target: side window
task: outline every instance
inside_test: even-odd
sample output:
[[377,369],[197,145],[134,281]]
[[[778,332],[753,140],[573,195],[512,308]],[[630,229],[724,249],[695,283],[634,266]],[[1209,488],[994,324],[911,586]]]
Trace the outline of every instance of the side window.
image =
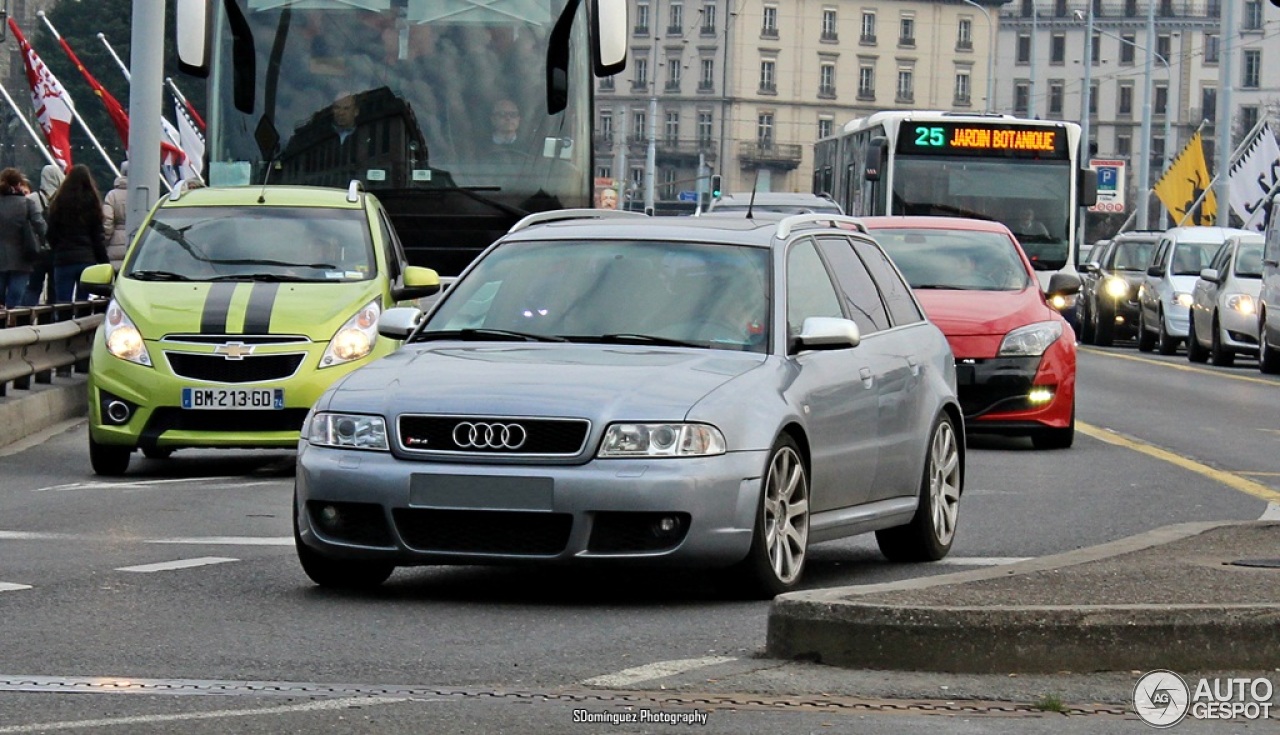
[[862,336],[889,328],[890,321],[876,283],[854,251],[848,239],[840,237],[824,237],[818,239],[819,247],[830,264],[842,292],[843,299],[851,318],[857,325]]
[[1268,218],[1268,224],[1264,249],[1264,259],[1273,263],[1280,262],[1280,197],[1273,201]]
[[1208,267],[1218,270],[1220,274],[1226,274],[1233,249],[1233,243],[1229,241],[1221,246],[1215,254],[1209,266]]
[[804,239],[794,243],[787,254],[786,297],[788,332],[790,336],[800,335],[805,317],[843,317],[836,290],[812,240]]
[[401,244],[387,219],[385,211],[378,210],[378,221],[384,246],[384,251],[386,260],[387,276],[390,282],[394,283],[398,281],[401,275],[404,256]]
[[1151,263],[1148,265],[1154,265],[1159,266],[1163,271],[1168,261],[1168,255],[1172,248],[1172,243],[1168,240],[1162,240],[1159,245]]
[[916,323],[925,320],[916,303],[909,286],[902,278],[887,256],[878,245],[862,240],[854,240],[854,248],[857,253],[878,285],[894,324],[901,325]]

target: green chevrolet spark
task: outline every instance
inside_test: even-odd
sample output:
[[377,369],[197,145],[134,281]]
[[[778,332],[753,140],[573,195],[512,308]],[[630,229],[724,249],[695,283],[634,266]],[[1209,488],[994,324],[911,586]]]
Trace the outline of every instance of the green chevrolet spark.
[[313,187],[236,187],[183,190],[156,205],[134,239],[118,275],[109,263],[90,267],[81,276],[82,289],[112,298],[94,340],[89,373],[89,451],[96,474],[123,475],[135,449],[152,458],[165,458],[178,448],[295,448],[304,418],[314,401],[336,379],[395,350],[401,343],[377,335],[378,315],[396,303],[428,296],[439,290],[439,277],[432,269],[407,265],[403,250],[379,201],[355,183],[347,190]]

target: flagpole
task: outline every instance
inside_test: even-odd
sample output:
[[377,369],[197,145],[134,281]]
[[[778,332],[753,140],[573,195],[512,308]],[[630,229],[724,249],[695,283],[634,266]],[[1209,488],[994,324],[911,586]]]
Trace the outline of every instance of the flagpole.
[[[1131,212],[1129,216],[1121,225],[1117,232],[1124,232],[1128,226],[1132,223],[1138,213],[1139,209],[1135,208]],[[1163,170],[1155,185],[1150,186],[1146,193],[1148,197],[1155,192],[1156,186],[1162,181],[1172,167],[1172,161],[1169,167]],[[1189,137],[1189,140],[1202,131],[1208,121],[1203,119],[1198,126]],[[1166,157],[1167,155],[1167,146],[1169,141],[1166,138]],[[1194,203],[1188,210],[1194,209]],[[1198,204],[1200,200],[1197,198],[1196,203]]]
[[[1249,144],[1261,128],[1269,122],[1269,114],[1263,116],[1247,135],[1242,138],[1242,142],[1231,153],[1227,161],[1227,171],[1238,159],[1245,146]],[[1181,227],[1185,222],[1188,214],[1196,208],[1210,191],[1214,190],[1214,185],[1223,174],[1219,171],[1214,175],[1196,200],[1187,209],[1177,224]],[[1215,214],[1215,224],[1224,227],[1229,226],[1230,216],[1230,205],[1228,200],[1225,220],[1228,224],[1222,224],[1224,218],[1222,214],[1223,206],[1222,202],[1217,203],[1218,210]]]
[[104,34],[100,32],[96,36],[104,45],[113,59],[117,64],[125,78],[127,82],[131,82],[131,75],[126,65],[124,64],[111,45],[106,39]]
[[198,126],[202,135],[206,129],[205,122],[194,107],[178,88],[171,77],[166,77],[165,81],[171,92],[190,114]]
[[57,161],[26,118],[8,92],[4,85],[0,84],[0,91],[21,122],[38,146],[50,164],[52,164],[61,168]]
[[[67,105],[73,117],[81,126],[97,150],[106,162],[115,177],[121,176],[120,170],[113,162],[87,124],[79,114],[68,91],[66,95]],[[53,33],[55,38],[60,40],[61,38],[46,17],[44,11],[38,11],[37,15],[43,19]]]

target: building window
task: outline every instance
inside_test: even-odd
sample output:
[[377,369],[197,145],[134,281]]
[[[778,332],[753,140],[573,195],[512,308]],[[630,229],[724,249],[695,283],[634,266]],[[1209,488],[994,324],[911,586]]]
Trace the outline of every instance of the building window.
[[708,36],[714,36],[716,32],[716,5],[711,3],[703,4],[700,31],[701,35]]
[[704,110],[697,113],[697,134],[700,147],[708,147],[713,141],[713,112]]
[[633,90],[645,90],[648,86],[648,59],[644,57],[636,57],[634,60],[635,66],[632,84]]
[[1205,120],[1211,123],[1215,121],[1217,104],[1216,99],[1216,87],[1207,87],[1202,89],[1202,100],[1201,117]]
[[915,43],[915,38],[914,27],[915,29],[914,17],[910,16],[902,16],[900,23],[900,29],[899,46],[914,47]]
[[1138,13],[1138,4],[1137,0],[1124,0],[1124,15],[1127,17],[1136,17]]
[[1100,34],[1096,34],[1092,37],[1091,62],[1091,66],[1097,66],[1101,64],[1102,53],[1101,52],[1101,38]]
[[668,35],[682,35],[683,31],[683,4],[676,2],[670,4],[669,13],[669,24],[667,30]]
[[1096,116],[1098,111],[1099,87],[1098,82],[1091,82],[1090,87],[1089,115]]
[[1022,17],[1027,18],[1033,17],[1034,11],[1034,0],[1021,0],[1020,7],[1020,13]]
[[1029,84],[1025,82],[1017,82],[1014,88],[1014,114],[1021,116],[1027,116],[1029,112],[1030,90]]
[[969,105],[971,102],[971,79],[969,71],[960,71],[955,75],[954,103],[958,105]]
[[646,2],[636,4],[636,13],[634,31],[634,35],[639,36],[649,36],[649,27],[650,5]]
[[826,41],[838,41],[837,11],[834,9],[824,9],[822,12],[822,23],[821,40]]
[[1049,80],[1048,112],[1050,116],[1059,117],[1063,114],[1064,92],[1064,82],[1061,80]]
[[700,59],[699,91],[709,91],[714,89],[714,59]]
[[1068,13],[1067,8],[1067,0],[1054,0],[1053,7],[1053,13],[1055,17],[1066,17]]
[[973,46],[972,25],[972,20],[968,18],[961,18],[958,20],[957,33],[957,42],[956,46],[957,50],[972,50]]
[[1257,126],[1259,119],[1259,108],[1256,106],[1249,105],[1247,106],[1241,106],[1238,111],[1239,125],[1239,130],[1242,135],[1251,132]]
[[1221,14],[1221,0],[1209,0],[1207,6],[1206,15],[1210,18],[1220,18]]
[[1017,38],[1016,57],[1016,63],[1020,65],[1026,65],[1030,64],[1032,39],[1029,33],[1019,33]]
[[1117,133],[1116,138],[1116,152],[1118,156],[1128,158],[1132,153],[1132,138],[1131,134],[1123,133]]
[[1135,63],[1136,41],[1136,35],[1131,33],[1121,35],[1122,42],[1120,46],[1120,63],[1123,65],[1132,65]]
[[1219,35],[1215,33],[1206,33],[1204,36],[1204,50],[1203,59],[1206,64],[1210,63],[1215,64],[1219,62]]
[[757,142],[760,147],[765,148],[772,147],[774,139],[774,117],[773,113],[759,113],[757,120]]
[[835,77],[835,63],[823,62],[820,68],[820,80],[818,94],[821,97],[833,98],[836,94]]
[[897,77],[896,100],[900,102],[914,102],[914,77],[912,69],[899,69]]
[[876,40],[876,13],[863,11],[862,16],[860,39],[861,43],[875,44]]
[[1153,91],[1153,113],[1156,115],[1164,115],[1168,113],[1169,89],[1166,83],[1161,83],[1154,86]]
[[763,15],[761,35],[767,38],[778,38],[778,7],[775,5],[767,5],[763,7]]
[[678,172],[672,168],[663,168],[661,171],[661,198],[670,200],[677,198],[677,182]]
[[833,120],[828,117],[821,117],[818,119],[817,134],[818,139],[821,139],[829,137],[833,134]]
[[875,100],[875,70],[873,66],[867,65],[863,65],[859,68],[858,91],[858,98],[862,100]]
[[1066,41],[1065,34],[1061,33],[1055,33],[1051,35],[1050,52],[1050,63],[1060,65],[1065,63],[1065,57]]
[[1125,83],[1118,86],[1117,111],[1118,116],[1132,117],[1133,108],[1134,88],[1132,83]]
[[604,165],[597,167],[595,174],[596,178],[608,179],[612,179],[612,171],[611,166]]
[[667,77],[665,91],[678,92],[680,87],[682,72],[682,64],[678,58],[670,58],[666,61],[667,73]]
[[1242,88],[1251,89],[1256,89],[1260,86],[1261,53],[1261,49],[1244,49],[1242,53],[1243,62],[1242,65]]
[[613,143],[613,116],[612,111],[606,110],[602,110],[599,115],[598,122],[599,137],[604,141],[609,143]]
[[599,89],[603,91],[613,91],[615,88],[615,78],[614,74],[606,77],[601,78],[599,84]]
[[1165,138],[1162,136],[1153,136],[1151,143],[1151,154],[1153,162],[1159,163],[1163,161],[1165,148]]
[[1245,0],[1242,26],[1243,30],[1261,30],[1263,27],[1263,14],[1262,3],[1258,0]]
[[676,145],[679,139],[680,121],[680,116],[678,111],[666,111],[664,119],[664,138],[668,145]]
[[760,68],[759,91],[770,93],[776,93],[776,62],[772,60],[765,60],[761,62]]
[[647,116],[645,112],[639,111],[634,111],[632,117],[632,121],[631,138],[635,141],[644,141],[648,139],[647,124]]
[[1158,12],[1161,17],[1170,17],[1174,15],[1174,7],[1173,0],[1160,0]]
[[1163,59],[1167,62],[1170,60],[1171,52],[1171,36],[1167,34],[1160,34],[1156,40],[1156,51],[1158,58]]

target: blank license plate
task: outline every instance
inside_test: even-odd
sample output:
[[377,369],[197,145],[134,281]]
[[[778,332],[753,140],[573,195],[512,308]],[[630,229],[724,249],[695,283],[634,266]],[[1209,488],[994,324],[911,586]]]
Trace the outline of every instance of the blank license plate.
[[201,410],[241,410],[245,409],[274,410],[284,409],[284,389],[232,389],[183,387],[182,392],[182,408]]

